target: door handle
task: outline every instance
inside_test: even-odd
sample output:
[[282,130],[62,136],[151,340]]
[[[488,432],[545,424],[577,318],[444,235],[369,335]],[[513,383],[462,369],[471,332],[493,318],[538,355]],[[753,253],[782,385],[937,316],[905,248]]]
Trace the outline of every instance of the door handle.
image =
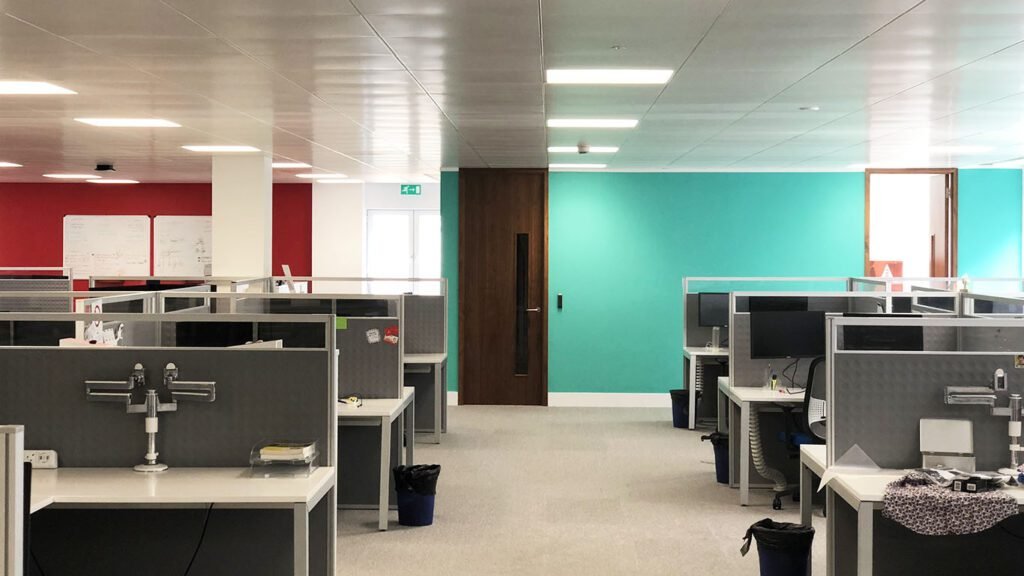
[[532,313],[537,313],[541,312],[541,308],[539,307],[535,308],[529,308],[525,310],[525,312]]

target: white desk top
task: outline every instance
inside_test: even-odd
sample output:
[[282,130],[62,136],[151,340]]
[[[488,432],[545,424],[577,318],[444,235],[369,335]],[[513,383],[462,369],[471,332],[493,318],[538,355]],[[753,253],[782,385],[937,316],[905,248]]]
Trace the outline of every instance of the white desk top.
[[683,351],[685,356],[688,357],[707,356],[728,357],[729,353],[729,349],[726,347],[722,347],[715,349],[702,346],[698,347],[686,346]]
[[800,459],[817,476],[822,476],[826,467],[826,445],[822,444],[806,444],[800,446]]
[[719,391],[737,403],[789,403],[798,404],[804,401],[804,392],[790,393],[781,387],[775,390],[764,387],[730,387],[728,377],[719,377],[718,382]]
[[[908,471],[904,470],[887,470],[867,474],[845,473],[836,474],[827,485],[852,506],[856,508],[863,502],[875,504],[881,504],[884,499],[885,488],[889,483],[906,475]],[[1019,506],[1024,506],[1024,488],[1018,487],[1010,487],[1003,490],[1015,498]]]
[[405,354],[403,357],[403,363],[407,365],[412,364],[439,364],[445,361],[448,355],[444,353],[439,353],[437,354]]
[[392,421],[412,402],[415,392],[415,387],[405,386],[403,390],[403,398],[383,399],[363,399],[362,406],[356,407],[341,403],[337,403],[338,418],[378,418],[389,417]]
[[164,505],[169,504],[277,504],[316,503],[335,483],[335,467],[319,467],[306,477],[250,477],[250,468],[173,468],[157,473],[139,473],[130,468],[61,468],[53,470],[35,469],[32,474],[31,513],[54,504]]

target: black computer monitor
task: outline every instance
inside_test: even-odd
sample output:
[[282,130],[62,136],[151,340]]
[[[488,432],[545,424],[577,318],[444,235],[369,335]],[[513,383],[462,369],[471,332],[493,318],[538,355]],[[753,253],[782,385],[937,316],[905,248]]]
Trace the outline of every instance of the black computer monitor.
[[724,327],[728,326],[729,318],[729,293],[698,293],[698,325],[704,327]]
[[388,300],[384,299],[338,299],[336,305],[336,315],[339,317],[386,317],[390,316],[389,311]]
[[825,355],[825,313],[821,311],[762,311],[750,313],[750,355],[751,359],[768,358],[812,358]]
[[955,311],[955,297],[918,297],[917,302],[919,305],[933,308],[948,311]]
[[808,311],[808,297],[782,296],[750,296],[748,302],[748,311],[752,313],[757,312],[782,311]]
[[252,322],[175,322],[176,347],[227,347],[240,345],[254,340]]
[[[924,351],[923,326],[863,326],[849,325],[843,327],[843,350],[890,351]],[[910,318],[921,318],[920,314],[870,314],[848,313],[844,317]]]

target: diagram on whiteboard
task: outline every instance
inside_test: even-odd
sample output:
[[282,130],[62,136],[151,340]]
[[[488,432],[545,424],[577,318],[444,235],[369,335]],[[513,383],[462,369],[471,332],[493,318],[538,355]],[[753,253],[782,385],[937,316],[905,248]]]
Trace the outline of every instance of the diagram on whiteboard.
[[154,276],[208,276],[212,258],[212,218],[208,216],[157,216],[154,220]]
[[63,266],[71,267],[74,278],[83,279],[92,276],[148,276],[150,272],[150,218],[146,216],[97,216],[69,215],[64,217],[63,228]]

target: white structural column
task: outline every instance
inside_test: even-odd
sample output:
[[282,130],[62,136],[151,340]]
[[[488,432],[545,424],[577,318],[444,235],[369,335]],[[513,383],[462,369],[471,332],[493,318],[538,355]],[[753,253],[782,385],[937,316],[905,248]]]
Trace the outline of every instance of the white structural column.
[[[364,239],[364,203],[363,184],[334,184],[314,183],[312,194],[312,271],[314,277],[363,277]],[[348,285],[318,282],[315,289],[322,292],[336,290],[343,291],[352,289],[353,285]]]
[[212,223],[213,245],[212,272],[213,276],[242,277],[261,277],[271,275],[272,237],[272,178],[271,159],[261,154],[250,155],[220,155],[213,158],[212,182]]

